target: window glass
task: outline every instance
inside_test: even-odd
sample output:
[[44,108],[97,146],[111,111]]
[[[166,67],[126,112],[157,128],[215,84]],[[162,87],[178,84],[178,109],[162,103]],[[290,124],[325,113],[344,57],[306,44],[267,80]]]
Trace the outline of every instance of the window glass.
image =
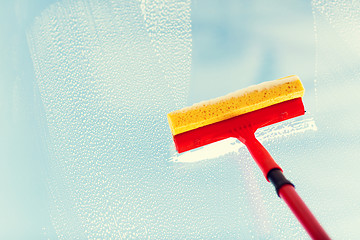
[[352,1],[244,1],[168,0],[104,1],[90,0],[36,1],[19,0],[1,2],[0,111],[0,186],[3,192],[0,202],[0,239],[213,239],[308,239],[307,234],[264,177],[243,145],[235,139],[229,139],[182,154],[176,154],[166,116],[168,112],[263,82],[295,74],[300,77],[305,87],[304,101],[306,112],[304,116],[258,130],[256,135],[276,160],[320,222],[333,238],[352,239],[360,235],[360,196],[358,168],[360,118],[359,99],[360,5]]

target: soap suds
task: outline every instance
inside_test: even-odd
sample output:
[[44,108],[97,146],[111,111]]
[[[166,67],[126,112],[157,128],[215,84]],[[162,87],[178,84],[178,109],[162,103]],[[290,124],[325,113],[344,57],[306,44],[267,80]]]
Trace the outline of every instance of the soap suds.
[[[169,203],[178,201],[173,191],[177,192],[167,160],[167,147],[170,141],[166,119],[166,112],[184,105],[189,86],[191,57],[190,1],[129,1],[65,0],[52,5],[36,18],[27,36],[47,125],[46,139],[49,157],[49,171],[48,186],[50,193],[50,213],[52,222],[59,239],[102,239],[131,238],[144,239],[150,237],[157,239],[168,238],[171,231],[176,237],[180,232],[173,228],[179,224],[171,214],[165,214],[164,210],[170,208]],[[183,214],[189,214],[183,207]],[[153,187],[153,182],[159,183]]]

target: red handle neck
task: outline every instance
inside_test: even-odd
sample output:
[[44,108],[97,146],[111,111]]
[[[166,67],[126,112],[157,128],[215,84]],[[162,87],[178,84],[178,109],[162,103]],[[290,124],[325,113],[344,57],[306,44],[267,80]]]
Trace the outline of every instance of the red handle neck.
[[256,163],[259,167],[263,173],[268,182],[269,180],[267,176],[271,169],[279,169],[282,171],[280,167],[274,160],[269,153],[263,146],[256,138],[254,134],[254,132],[250,130],[246,132],[242,131],[241,136],[237,137],[241,142],[245,144],[252,156]]

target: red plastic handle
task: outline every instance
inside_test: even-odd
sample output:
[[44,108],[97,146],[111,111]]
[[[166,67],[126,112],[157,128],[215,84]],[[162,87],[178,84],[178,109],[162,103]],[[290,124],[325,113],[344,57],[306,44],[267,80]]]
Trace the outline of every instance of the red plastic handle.
[[279,191],[279,195],[289,207],[308,233],[312,239],[323,240],[331,239],[330,238],[320,224],[306,205],[297,193],[292,185],[283,185]]
[[[278,191],[279,196],[283,199],[300,222],[308,233],[312,239],[321,240],[326,240],[330,238],[322,227],[311,212],[304,202],[300,197],[295,190],[293,185],[280,173],[282,175],[284,182],[281,183],[282,179],[280,181],[280,187]],[[249,134],[244,134],[238,139],[246,145],[253,158],[262,171],[266,179],[269,181],[268,176],[270,171],[276,169],[281,169],[278,165],[273,159],[269,153],[255,137],[250,131]]]
[[259,167],[263,173],[268,182],[269,181],[268,177],[267,177],[270,170],[274,169],[278,169],[282,170],[278,164],[277,164],[269,153],[263,146],[255,137],[253,133],[249,133],[249,134],[244,140],[243,138],[239,141],[241,141],[245,144],[256,163]]

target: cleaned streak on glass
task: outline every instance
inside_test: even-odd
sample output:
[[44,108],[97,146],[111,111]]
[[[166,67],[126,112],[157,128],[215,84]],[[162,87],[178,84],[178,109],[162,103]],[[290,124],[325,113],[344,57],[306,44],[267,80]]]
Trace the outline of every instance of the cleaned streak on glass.
[[[143,238],[154,236],[159,239],[180,234],[175,228],[181,226],[187,231],[186,225],[172,216],[178,212],[189,214],[191,207],[182,207],[187,201],[176,195],[178,182],[173,176],[171,167],[168,163],[168,147],[171,143],[166,122],[166,113],[184,105],[189,86],[191,58],[190,1],[101,1],[91,0],[72,1],[60,1],[42,12],[41,16],[36,18],[27,36],[37,80],[37,85],[44,108],[47,127],[46,139],[49,151],[50,167],[49,180],[51,220],[59,239],[72,239],[76,236],[81,239]],[[190,217],[188,223],[196,220]],[[174,213],[164,213],[169,209]]]

